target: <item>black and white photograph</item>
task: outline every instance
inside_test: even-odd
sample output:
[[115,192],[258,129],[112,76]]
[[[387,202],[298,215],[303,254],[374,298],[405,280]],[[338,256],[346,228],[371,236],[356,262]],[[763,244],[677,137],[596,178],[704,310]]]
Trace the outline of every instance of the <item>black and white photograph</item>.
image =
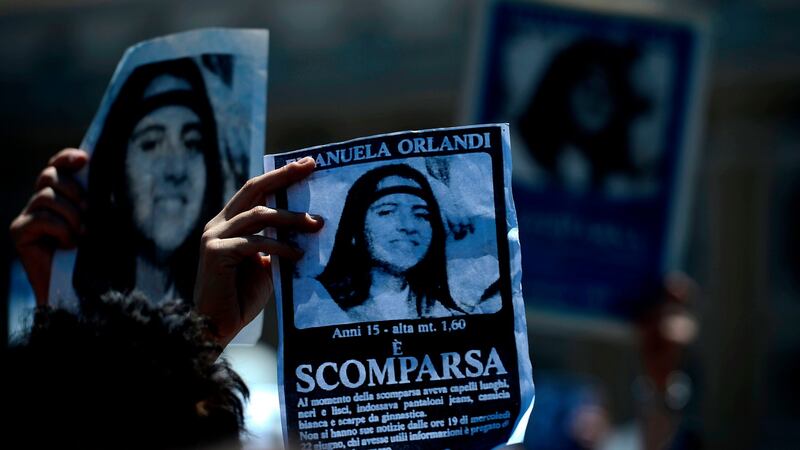
[[475,80],[467,121],[508,121],[511,129],[514,189],[519,208],[521,240],[529,247],[524,260],[528,303],[547,313],[590,316],[622,321],[636,314],[638,298],[643,298],[650,283],[681,258],[695,155],[695,141],[705,46],[701,26],[691,20],[653,13],[521,1],[498,1],[487,7],[487,23],[481,36],[482,51],[475,66]]
[[676,124],[674,114],[684,114],[683,105],[675,100],[685,96],[687,55],[685,27],[654,18],[621,15],[605,17],[575,9],[510,1],[499,3],[493,11],[498,34],[489,38],[496,46],[487,54],[491,75],[485,77],[484,90],[476,114],[509,119],[512,131],[515,179],[526,188],[567,192],[570,196],[597,195],[613,200],[653,198],[661,193],[674,158],[671,154]]
[[120,63],[82,147],[90,152],[90,161],[85,178],[88,205],[85,234],[79,243],[72,267],[71,255],[57,256],[52,284],[61,287],[50,291],[60,303],[71,286],[77,299],[101,294],[111,289],[124,292],[138,290],[157,302],[176,298],[191,299],[195,282],[200,236],[205,225],[248,178],[258,173],[264,138],[266,74],[266,31],[209,29],[168,36],[143,43],[131,48]]
[[[316,166],[307,178],[275,193],[266,205],[280,210],[305,211],[323,219],[323,227],[312,233],[292,233],[280,228],[267,229],[267,237],[289,242],[304,251],[300,259],[277,257],[270,260],[279,322],[279,382],[287,448],[302,448],[323,443],[337,449],[410,442],[409,449],[496,448],[521,441],[535,397],[528,347],[516,213],[510,189],[511,169],[508,124],[491,124],[384,134],[264,156],[265,172],[281,168],[295,161],[313,159]],[[348,410],[348,418],[308,432],[326,418],[319,409],[332,401],[334,415]],[[437,425],[432,432],[409,423],[416,416]],[[356,408],[339,409],[338,400],[356,398]],[[384,423],[376,428],[366,422],[370,416]],[[463,416],[454,419],[452,412],[456,403]]]
[[[302,242],[303,248],[311,249],[295,267],[294,286],[295,325],[301,328],[373,321],[449,317],[461,315],[494,313],[500,309],[499,273],[492,189],[470,189],[479,185],[491,187],[490,157],[479,153],[467,155],[407,158],[400,160],[347,166],[315,175],[308,183],[309,209],[323,216],[327,225],[314,242]],[[472,190],[469,203],[463,202],[463,193]]]
[[[643,44],[639,42],[584,36],[553,36],[549,39],[526,40],[521,35],[517,44],[523,49],[532,45],[541,45],[548,55],[539,70],[531,70],[527,85],[514,89],[527,92],[512,112],[519,134],[520,152],[528,151],[520,160],[532,166],[533,176],[521,177],[522,182],[550,184],[573,194],[579,194],[597,191],[609,197],[652,197],[658,190],[658,169],[663,157],[662,136],[666,124],[665,103],[671,94],[672,57],[670,48],[658,43]],[[507,69],[511,70],[520,62],[514,60],[520,50],[514,49],[508,53]]]

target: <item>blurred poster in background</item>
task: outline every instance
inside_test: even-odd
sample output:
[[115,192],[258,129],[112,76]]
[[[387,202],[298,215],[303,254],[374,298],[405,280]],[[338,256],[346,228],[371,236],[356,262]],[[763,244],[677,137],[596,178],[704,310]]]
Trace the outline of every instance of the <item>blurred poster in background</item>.
[[697,128],[704,48],[703,29],[695,21],[668,19],[655,14],[602,11],[538,3],[505,1],[490,3],[476,55],[475,81],[466,112],[471,123],[507,121],[511,127],[514,195],[519,211],[526,303],[543,311],[623,320],[633,318],[665,271],[679,264],[688,211],[694,154],[692,147]]
[[[156,304],[169,299],[192,301],[198,256],[198,244],[203,228],[247,179],[258,174],[265,139],[268,31],[259,29],[203,28],[147,40],[129,48],[120,62],[80,147],[91,154],[89,166],[77,175],[86,189],[87,211],[82,223],[86,230],[75,250],[57,251],[54,257],[49,292],[51,305],[74,307],[80,299],[99,297],[110,290],[123,292],[140,291]],[[242,331],[246,342],[254,343],[261,334],[260,317]]]

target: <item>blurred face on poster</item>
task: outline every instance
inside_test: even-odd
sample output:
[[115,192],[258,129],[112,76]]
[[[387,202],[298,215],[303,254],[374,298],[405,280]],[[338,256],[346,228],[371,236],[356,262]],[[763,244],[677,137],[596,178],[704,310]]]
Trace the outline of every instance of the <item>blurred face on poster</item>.
[[609,125],[613,115],[615,107],[606,72],[599,68],[595,68],[588,73],[585,78],[578,81],[569,96],[569,107],[577,128],[586,133],[594,134],[599,132]]
[[[216,120],[200,68],[192,58],[178,58],[138,66],[125,78],[108,110],[91,158],[88,185],[90,210],[87,220],[87,236],[78,251],[73,277],[76,293],[104,292],[111,288],[123,291],[137,289],[158,300],[170,297],[190,298],[194,282],[197,246],[203,226],[222,204],[222,177]],[[116,268],[106,267],[112,251],[118,263]]]
[[635,45],[594,38],[580,38],[555,51],[519,117],[520,132],[526,146],[537,165],[551,176],[556,185],[569,192],[607,191],[613,187],[625,186],[644,176],[645,169],[639,160],[637,124],[642,122],[652,108],[652,100],[634,81],[635,70],[640,61],[642,49]]
[[203,153],[203,132],[199,117],[193,110],[185,106],[174,105],[161,107],[142,117],[135,126],[128,143],[125,165],[135,224],[144,237],[152,241],[158,249],[168,252],[174,251],[181,244],[197,222],[201,211],[206,177],[206,170]]

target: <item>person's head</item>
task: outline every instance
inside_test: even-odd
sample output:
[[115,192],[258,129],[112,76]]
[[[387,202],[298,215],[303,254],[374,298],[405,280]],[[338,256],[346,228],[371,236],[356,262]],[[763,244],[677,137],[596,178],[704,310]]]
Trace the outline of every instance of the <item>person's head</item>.
[[437,301],[450,308],[458,310],[449,293],[445,248],[445,231],[439,206],[426,177],[408,165],[394,164],[372,169],[360,177],[348,191],[330,258],[323,272],[317,277],[338,304],[345,309],[361,304],[367,299],[374,269],[404,277],[418,301],[417,308],[419,313]]
[[373,264],[391,273],[404,274],[421,262],[428,253],[431,247],[434,227],[430,203],[436,204],[426,194],[419,182],[412,179],[397,175],[384,178],[377,183],[375,194],[365,211],[363,231],[358,238],[366,247],[369,258]]
[[537,162],[546,170],[555,172],[560,151],[567,145],[573,145],[590,161],[593,171],[593,182],[598,183],[610,172],[631,173],[635,171],[630,154],[629,134],[632,121],[649,108],[647,100],[636,91],[631,78],[632,69],[639,57],[638,47],[594,38],[586,38],[575,41],[554,56],[534,90],[530,99],[518,119],[519,133]]
[[156,308],[141,296],[111,293],[85,303],[82,313],[44,307],[37,310],[31,331],[21,342],[4,350],[2,378],[3,397],[7,427],[3,437],[9,442],[20,442],[31,448],[191,448],[224,442],[236,446],[243,427],[243,407],[249,392],[243,381],[224,361],[216,361],[221,348],[211,339],[206,322],[183,302],[168,302]]
[[[109,110],[90,161],[88,239],[80,246],[85,258],[80,263],[86,270],[90,261],[108,263],[113,253],[114,273],[108,273],[94,279],[108,280],[108,287],[125,291],[135,287],[135,257],[145,257],[159,265],[168,267],[181,295],[188,299],[194,280],[197,246],[202,227],[222,205],[222,186],[216,124],[200,69],[190,58],[184,58],[139,66],[132,72],[122,86]],[[84,279],[83,285],[98,282]]]
[[206,182],[206,165],[204,159],[204,149],[208,144],[203,137],[208,128],[203,126],[198,114],[192,107],[178,103],[165,103],[142,116],[134,126],[127,143],[125,170],[134,223],[144,239],[151,241],[158,251],[172,253],[190,233],[200,217]]

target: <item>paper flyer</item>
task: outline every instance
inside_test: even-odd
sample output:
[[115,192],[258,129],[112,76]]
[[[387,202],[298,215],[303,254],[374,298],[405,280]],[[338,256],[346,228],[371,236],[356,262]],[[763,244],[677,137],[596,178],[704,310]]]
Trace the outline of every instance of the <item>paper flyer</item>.
[[474,80],[464,121],[473,122],[508,121],[511,128],[514,188],[523,246],[525,299],[536,311],[628,321],[646,307],[665,272],[681,268],[694,177],[695,145],[699,128],[706,47],[703,23],[691,18],[671,17],[663,11],[627,11],[621,8],[518,1],[489,1],[472,69]]
[[315,449],[352,448],[431,449],[454,448],[494,448],[521,441],[533,404],[534,394],[521,287],[520,255],[516,217],[510,186],[511,167],[508,126],[500,124],[385,134],[264,157],[266,172],[308,155],[318,164],[311,177],[276,194],[268,206],[321,215],[326,223],[321,231],[308,235],[277,231],[278,239],[293,242],[306,253],[297,263],[279,259],[273,266],[279,322],[279,379],[286,448]]
[[[81,147],[91,155],[88,167],[78,174],[87,191],[88,210],[85,222],[86,232],[75,251],[58,251],[54,259],[50,290],[51,305],[76,306],[78,297],[100,295],[111,289],[126,292],[135,289],[144,292],[154,303],[170,298],[192,299],[200,238],[204,225],[217,213],[246,180],[260,173],[265,138],[268,31],[251,29],[203,29],[156,38],[130,47],[119,63]],[[237,342],[255,342],[260,335],[260,316],[237,337]]]

